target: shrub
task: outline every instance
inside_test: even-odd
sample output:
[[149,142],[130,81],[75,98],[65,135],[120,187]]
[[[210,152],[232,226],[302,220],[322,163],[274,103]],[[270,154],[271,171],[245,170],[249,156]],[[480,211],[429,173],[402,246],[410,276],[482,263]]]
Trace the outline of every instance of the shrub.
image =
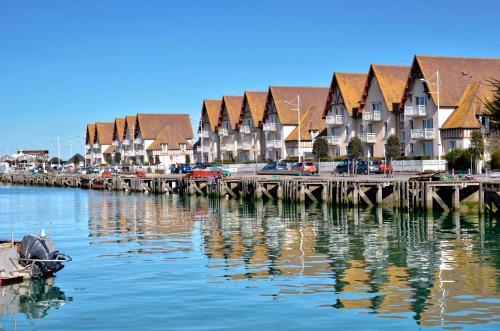
[[494,151],[491,155],[490,168],[493,169],[500,169],[500,151]]
[[462,170],[460,171],[468,170],[470,167],[471,157],[471,153],[469,150],[459,149],[455,149],[450,151],[444,156],[445,159],[448,163],[448,169],[451,170]]

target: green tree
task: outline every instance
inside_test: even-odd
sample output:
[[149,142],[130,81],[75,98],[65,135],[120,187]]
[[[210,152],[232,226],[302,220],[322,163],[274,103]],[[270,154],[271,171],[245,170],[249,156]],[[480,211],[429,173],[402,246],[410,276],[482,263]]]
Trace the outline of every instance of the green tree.
[[348,146],[347,150],[350,161],[351,159],[352,169],[354,174],[356,170],[357,160],[361,155],[362,153],[362,143],[359,137],[355,136],[350,139],[348,143]]
[[104,158],[107,164],[111,164],[112,162],[112,158],[111,154],[104,154]]
[[191,159],[189,154],[186,154],[185,157],[185,164],[191,164]]
[[313,144],[313,154],[315,155],[319,162],[328,156],[328,145],[327,140],[323,137],[320,137],[316,138]]
[[470,166],[470,162],[471,158],[470,149],[465,150],[463,149],[453,149],[445,154],[444,158],[447,162],[448,166],[448,170],[462,171],[466,171]]
[[489,117],[491,126],[497,129],[500,129],[500,79],[493,79],[488,82],[492,85],[494,91],[493,96],[490,100],[483,100],[484,105],[487,113]]
[[471,163],[473,163],[472,167],[470,168],[475,168],[475,161],[476,161],[482,157],[484,153],[484,140],[481,131],[477,130],[476,130],[472,132],[471,139],[471,144],[469,148],[469,151],[471,159]]
[[121,153],[118,151],[116,151],[114,155],[114,159],[115,165],[119,165],[121,162]]
[[394,158],[400,155],[401,151],[400,142],[400,140],[398,136],[394,134],[393,134],[388,137],[387,141],[386,150],[386,157],[388,158],[389,164],[391,164],[393,159]]

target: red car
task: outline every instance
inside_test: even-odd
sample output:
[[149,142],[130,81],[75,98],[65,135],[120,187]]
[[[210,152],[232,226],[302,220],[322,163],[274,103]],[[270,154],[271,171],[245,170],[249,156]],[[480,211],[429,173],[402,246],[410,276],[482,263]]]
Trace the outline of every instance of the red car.
[[317,173],[318,171],[317,165],[313,162],[307,161],[305,162],[298,162],[293,165],[291,169],[293,171],[307,172],[313,174]]
[[140,170],[136,171],[136,176],[140,178],[142,178],[146,176],[144,171],[143,170]]
[[112,177],[113,175],[111,171],[107,170],[106,170],[102,172],[102,177]]
[[393,172],[393,168],[391,164],[381,160],[376,162],[380,163],[379,164],[379,166],[381,173],[391,173]]

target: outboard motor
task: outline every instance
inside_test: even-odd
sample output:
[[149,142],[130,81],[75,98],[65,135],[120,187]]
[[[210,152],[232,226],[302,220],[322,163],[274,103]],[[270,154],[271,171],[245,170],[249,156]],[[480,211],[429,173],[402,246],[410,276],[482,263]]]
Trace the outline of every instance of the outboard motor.
[[65,266],[61,263],[65,260],[58,257],[58,251],[54,251],[50,252],[44,240],[32,235],[26,235],[21,242],[21,246],[19,250],[20,259],[19,260],[19,264],[23,266],[27,266],[31,264],[31,273],[33,278],[37,278],[51,275],[62,269]]

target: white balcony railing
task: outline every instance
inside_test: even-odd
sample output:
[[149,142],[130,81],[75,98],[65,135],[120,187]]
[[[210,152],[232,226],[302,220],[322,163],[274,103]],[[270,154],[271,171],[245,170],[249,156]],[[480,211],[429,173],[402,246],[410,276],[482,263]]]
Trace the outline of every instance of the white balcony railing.
[[86,149],[89,150],[93,147],[89,144],[86,144]]
[[135,151],[125,151],[125,156],[130,157],[136,156],[135,155]]
[[103,155],[102,157],[102,153],[94,153],[93,156],[95,159],[102,159]]
[[278,148],[282,148],[282,144],[283,144],[281,140],[269,140],[271,141],[266,141],[266,148],[274,149]]
[[246,142],[242,143],[241,142],[238,146],[238,149],[245,150],[250,150],[251,148],[251,144]]
[[381,111],[366,111],[362,113],[362,119],[365,121],[380,121],[382,120],[382,116]]
[[331,116],[327,116],[326,119],[326,124],[329,125],[343,125],[343,116],[341,115],[335,115]]
[[263,131],[270,132],[276,131],[276,123],[267,123],[263,124]]
[[125,140],[122,141],[122,145],[127,146],[130,144],[130,141],[125,139]]
[[209,136],[209,132],[207,131],[200,131],[199,133],[199,137],[208,138]]
[[145,154],[144,151],[145,150],[135,150],[135,155],[143,156]]
[[412,129],[411,132],[411,139],[422,139],[427,140],[436,138],[435,137],[435,130],[433,129]]
[[224,151],[229,151],[227,152],[234,151],[234,144],[222,144],[221,146],[221,150]]
[[243,134],[250,134],[251,132],[251,127],[249,125],[245,125],[240,127],[240,133]]
[[327,136],[327,141],[329,145],[340,145],[341,141],[341,140],[340,136]]
[[427,109],[426,105],[412,105],[410,106],[405,106],[404,111],[404,116],[409,117],[423,117],[427,115]]
[[199,146],[197,146],[197,152],[200,153],[208,153],[210,152],[210,148],[206,146],[205,147]]
[[375,143],[376,141],[376,137],[375,133],[364,133],[360,135],[360,137],[361,141],[367,143]]
[[99,144],[95,143],[93,144],[93,148],[98,148],[101,146]]
[[218,134],[219,132],[219,136],[228,136],[228,130],[224,128],[220,128],[222,129],[219,129]]
[[113,147],[114,146],[119,146],[119,142],[115,140],[112,142]]
[[139,138],[135,138],[137,139],[134,139],[134,143],[140,145],[143,143],[143,140]]

